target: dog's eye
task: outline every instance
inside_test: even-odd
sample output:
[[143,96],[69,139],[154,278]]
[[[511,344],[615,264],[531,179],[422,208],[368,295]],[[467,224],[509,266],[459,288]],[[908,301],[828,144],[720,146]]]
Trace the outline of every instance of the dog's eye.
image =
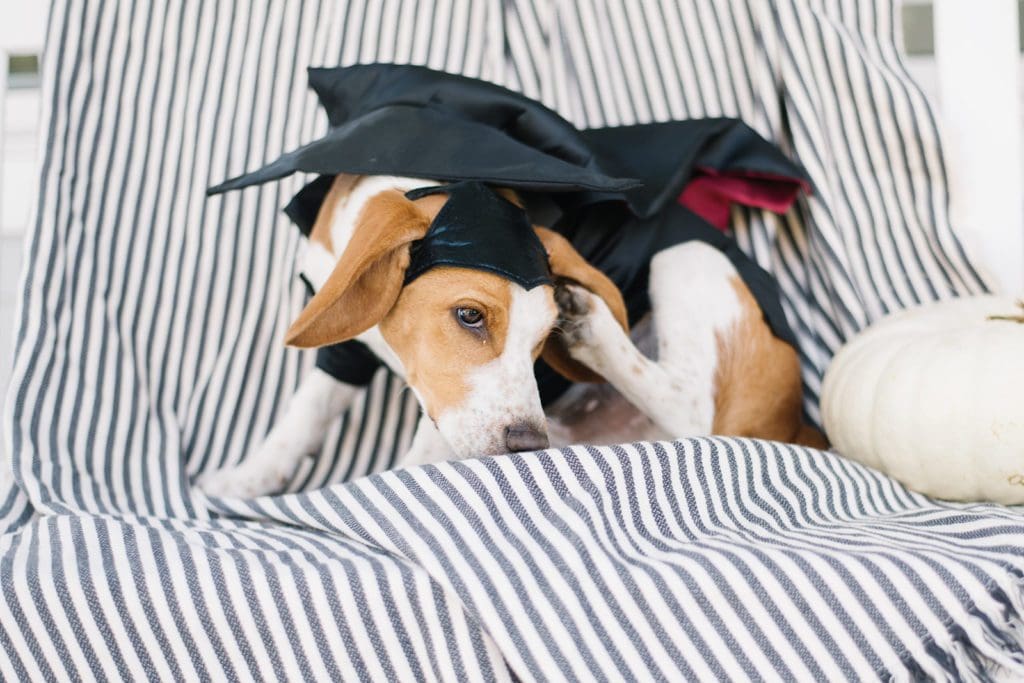
[[483,324],[484,320],[484,316],[479,310],[472,308],[461,308],[456,308],[456,316],[461,325],[468,328],[480,328]]

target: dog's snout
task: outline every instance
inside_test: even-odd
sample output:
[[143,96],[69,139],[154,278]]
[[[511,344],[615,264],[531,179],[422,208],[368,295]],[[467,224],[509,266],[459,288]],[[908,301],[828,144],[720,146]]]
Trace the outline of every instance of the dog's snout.
[[546,449],[549,445],[547,434],[526,423],[518,423],[506,427],[505,432],[506,446],[509,452],[519,452]]

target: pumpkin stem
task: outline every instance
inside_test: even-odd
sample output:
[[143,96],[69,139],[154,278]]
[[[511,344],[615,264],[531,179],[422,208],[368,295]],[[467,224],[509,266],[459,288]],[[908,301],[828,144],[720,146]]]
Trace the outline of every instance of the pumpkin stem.
[[[1015,322],[1019,324],[1024,324],[1024,314],[1019,315],[992,315],[987,317],[988,320],[993,321],[1004,321]],[[1024,299],[1018,299],[1016,302],[1016,306],[1024,311]]]

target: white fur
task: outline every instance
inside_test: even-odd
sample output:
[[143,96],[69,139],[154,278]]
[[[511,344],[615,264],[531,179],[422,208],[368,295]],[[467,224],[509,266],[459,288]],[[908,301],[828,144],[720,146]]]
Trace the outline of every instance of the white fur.
[[680,244],[660,252],[652,258],[649,290],[658,338],[658,363],[691,395],[694,414],[699,416],[694,435],[710,434],[714,415],[714,384],[718,363],[718,335],[725,335],[740,321],[743,311],[733,282],[739,277],[734,267],[722,252],[706,243],[697,241]]
[[457,457],[448,443],[438,430],[435,424],[426,413],[422,413],[420,417],[414,437],[409,449],[400,459],[397,464],[398,467],[406,467],[441,462],[452,459]]
[[327,281],[337,262],[337,257],[328,251],[321,243],[308,241],[300,253],[299,259],[301,264],[300,271],[304,277],[308,280],[314,291],[319,291]]
[[388,366],[391,371],[401,378],[405,379],[407,374],[401,361],[384,339],[380,331],[378,326],[374,326],[359,335],[356,339],[364,344],[383,362]]
[[471,389],[464,403],[437,416],[437,427],[457,457],[506,453],[505,428],[519,424],[528,425],[543,433],[546,423],[533,369],[534,361],[532,352],[547,335],[555,321],[557,314],[549,289],[538,286],[528,291],[519,285],[510,281],[511,297],[508,332],[501,355],[490,363],[474,368],[466,374]]

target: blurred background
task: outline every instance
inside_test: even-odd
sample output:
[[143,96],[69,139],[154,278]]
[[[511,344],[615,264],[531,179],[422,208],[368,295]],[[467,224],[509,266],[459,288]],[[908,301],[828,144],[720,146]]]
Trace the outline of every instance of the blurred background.
[[[971,201],[953,212],[962,235],[1005,288],[1024,292],[1024,199],[1021,192],[1022,132],[1024,127],[1020,57],[1024,0],[902,0],[899,10],[903,19],[903,43],[908,69],[937,106],[947,145],[947,163],[957,194],[972,194]],[[40,67],[48,5],[44,0],[0,0],[0,399],[6,394],[11,370],[15,313],[21,257],[34,208],[40,140]],[[0,437],[0,457],[6,442]]]

